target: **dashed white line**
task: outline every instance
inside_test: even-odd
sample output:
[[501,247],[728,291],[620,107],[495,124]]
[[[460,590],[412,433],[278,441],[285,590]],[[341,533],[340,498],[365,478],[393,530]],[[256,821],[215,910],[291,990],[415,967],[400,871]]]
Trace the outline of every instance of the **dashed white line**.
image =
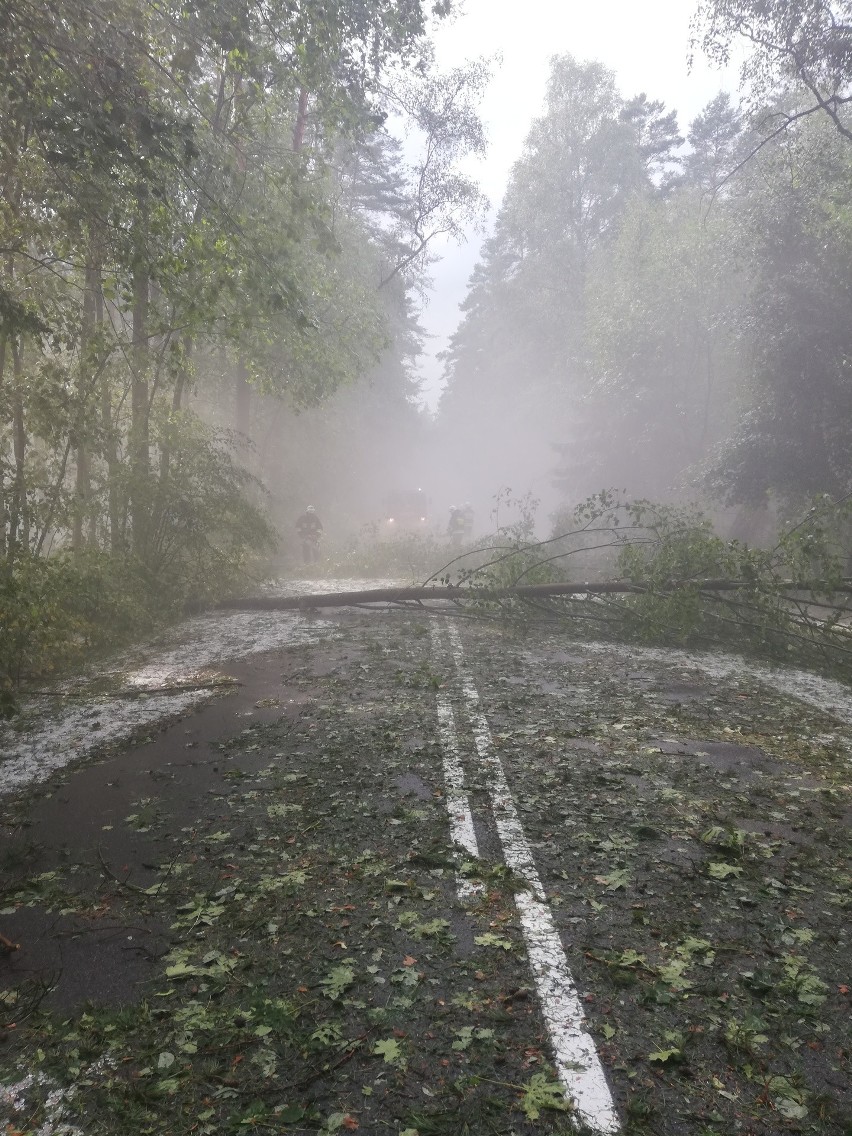
[[525,837],[500,759],[494,751],[490,728],[480,709],[479,696],[465,663],[461,639],[457,629],[451,625],[448,630],[477,752],[489,775],[491,804],[506,864],[530,885],[530,892],[516,892],[516,903],[530,963],[554,1053],[556,1070],[579,1119],[602,1136],[618,1133],[621,1127],[608,1084],[592,1039],[587,1031],[580,998],[570,973],[561,940],[556,930],[531,851]]

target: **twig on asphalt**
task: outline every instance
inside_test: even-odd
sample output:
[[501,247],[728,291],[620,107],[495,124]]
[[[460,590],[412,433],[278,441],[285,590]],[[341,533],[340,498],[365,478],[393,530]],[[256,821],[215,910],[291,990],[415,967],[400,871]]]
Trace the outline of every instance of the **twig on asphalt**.
[[99,861],[105,874],[120,886],[141,894],[150,895],[151,893],[146,889],[132,883],[127,879],[121,879],[110,869],[103,856],[100,844],[98,844],[96,850]]

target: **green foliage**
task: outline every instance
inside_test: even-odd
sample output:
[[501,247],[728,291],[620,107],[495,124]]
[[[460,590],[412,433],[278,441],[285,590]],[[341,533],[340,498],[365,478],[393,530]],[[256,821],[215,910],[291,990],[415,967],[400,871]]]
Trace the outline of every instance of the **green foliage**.
[[355,979],[355,973],[351,966],[341,964],[331,969],[320,985],[325,996],[333,1000],[339,999],[342,995],[353,983]]
[[[714,62],[725,65],[730,61],[735,44],[746,51],[741,73],[747,92],[757,106],[763,105],[794,76],[808,91],[808,113],[818,112],[824,115],[847,141],[852,139],[842,113],[852,72],[852,51],[846,31],[849,9],[845,0],[828,0],[818,3],[802,0],[768,3],[764,0],[702,0],[696,13],[694,46],[700,45]],[[776,128],[782,130],[792,123],[782,118]]]
[[126,548],[112,553],[93,548],[74,554],[66,550],[48,558],[22,553],[0,569],[0,681],[12,684],[67,668],[90,652],[121,644],[180,614],[187,602],[204,601],[221,594],[243,580],[254,559],[272,549],[272,533],[260,510],[246,498],[251,479],[237,466],[224,442],[190,420],[181,427],[184,433],[174,476],[144,483],[149,495],[147,552],[142,558]]
[[[618,552],[617,575],[642,589],[640,593],[622,600],[623,630],[631,639],[676,643],[737,641],[737,646],[784,658],[798,654],[804,658],[832,657],[839,665],[848,650],[846,635],[841,626],[844,559],[837,541],[852,514],[849,501],[836,505],[828,499],[817,502],[800,522],[784,529],[772,550],[757,549],[718,537],[709,521],[696,511],[636,501],[624,510],[633,534]],[[835,604],[815,614],[808,611],[808,596],[797,596],[798,587],[805,584],[811,600],[827,599]],[[724,590],[726,584],[741,584],[733,593]]]
[[[411,366],[418,335],[411,296],[438,232],[459,232],[483,204],[475,186],[459,169],[461,159],[484,148],[475,103],[488,74],[482,61],[438,76],[430,58],[426,25],[449,14],[450,3],[345,0],[250,7],[114,4],[0,2],[0,163],[4,171],[0,234],[4,255],[0,302],[0,560],[7,562],[4,673],[21,677],[66,664],[85,646],[120,638],[180,609],[185,600],[204,602],[228,590],[273,543],[262,485],[269,484],[279,502],[298,489],[278,451],[288,450],[283,411],[323,406],[338,389],[369,380],[384,363],[380,395],[364,412],[374,431],[353,431],[352,448],[360,455],[392,401],[396,421],[414,418]],[[424,134],[423,157],[410,168],[381,126],[391,105]],[[340,441],[347,418],[329,416],[328,449]],[[63,551],[42,569],[33,558]],[[90,44],[98,43],[99,66],[90,65]],[[247,435],[259,445],[240,453]]]
[[566,1100],[565,1089],[558,1081],[552,1079],[545,1073],[535,1073],[523,1087],[523,1095],[521,1101],[521,1107],[528,1118],[534,1121],[540,1118],[542,1110],[548,1110],[567,1111],[570,1106]]
[[34,558],[25,558],[3,568],[0,578],[0,678],[5,683],[16,683],[28,675],[48,672],[74,656],[76,644],[80,642],[83,623],[67,608],[75,594],[68,577],[68,561],[58,559],[51,563]]
[[168,476],[146,482],[150,503],[144,564],[154,586],[162,588],[179,603],[186,600],[203,601],[221,594],[243,579],[258,557],[274,550],[274,533],[263,515],[261,487],[253,477],[235,461],[230,436],[206,428],[193,417],[185,415],[170,419],[171,441],[175,448],[175,463]]
[[612,417],[589,423],[596,410],[589,372],[589,320],[615,321],[626,308],[617,289],[591,294],[587,288],[588,275],[616,239],[626,211],[660,195],[662,172],[675,165],[672,155],[679,138],[676,119],[658,102],[643,97],[622,99],[613,74],[598,62],[582,62],[566,54],[552,59],[544,114],[533,122],[511,177],[491,238],[486,242],[463,309],[465,315],[446,353],[447,388],[441,404],[441,423],[451,443],[463,454],[466,468],[475,462],[483,467],[482,481],[490,487],[505,482],[524,487],[552,473],[552,444],[570,439],[572,453],[570,493],[573,501],[599,481],[598,463],[617,455],[623,436],[612,439]]
[[810,498],[822,492],[838,497],[851,489],[848,456],[852,442],[848,408],[850,393],[849,362],[852,352],[849,262],[852,245],[848,190],[852,151],[825,122],[813,121],[776,149],[765,148],[741,175],[745,192],[728,227],[738,246],[750,249],[750,286],[745,290],[736,320],[742,329],[740,344],[748,353],[738,417],[707,464],[707,483],[714,493],[726,500],[762,504],[770,493],[797,513]]
[[735,381],[740,375],[733,341],[718,334],[718,329],[737,324],[749,273],[739,258],[725,210],[715,209],[707,217],[701,189],[687,185],[670,197],[637,196],[625,209],[616,237],[590,263],[587,281],[588,312],[586,330],[589,353],[589,380],[596,410],[590,421],[591,434],[579,448],[566,448],[565,466],[559,477],[570,500],[577,501],[577,487],[591,475],[612,483],[640,486],[643,493],[658,495],[677,483],[684,470],[711,456],[714,444],[735,425]]
[[486,591],[523,584],[549,583],[557,578],[544,547],[534,537],[535,522],[539,503],[530,493],[518,498],[507,488],[497,493],[492,513],[495,523],[494,532],[461,549],[426,581],[464,586],[473,590]]
[[404,1067],[406,1062],[400,1043],[394,1038],[388,1038],[388,1039],[376,1041],[372,1051],[377,1056],[381,1056],[385,1063],[393,1066]]
[[63,552],[47,559],[31,555],[19,557],[0,571],[0,682],[11,684],[57,672],[81,660],[89,651],[117,645],[146,630],[175,611],[180,600],[156,587],[142,566],[130,555],[114,556],[93,552],[78,558]]
[[[798,523],[785,526],[772,549],[758,549],[717,535],[709,519],[696,509],[641,501],[622,502],[614,492],[602,492],[579,506],[569,522],[574,526],[543,542],[521,541],[493,553],[489,561],[468,570],[464,581],[471,587],[471,601],[489,612],[496,611],[522,621],[541,617],[559,619],[579,632],[675,646],[719,644],[773,658],[801,662],[846,675],[852,674],[852,642],[848,631],[849,581],[844,575],[850,554],[852,500],[818,499]],[[534,580],[549,582],[590,580],[597,576],[614,585],[609,592],[578,593],[565,599],[477,596],[477,592]],[[726,842],[710,830],[708,840],[733,852],[735,834]]]
[[554,473],[569,509],[600,484],[624,484],[632,495],[664,500],[698,487],[717,501],[791,515],[820,492],[838,498],[850,491],[850,360],[852,356],[850,289],[850,127],[846,95],[852,62],[843,27],[844,4],[766,3],[760,0],[704,0],[697,19],[709,50],[723,60],[736,37],[746,37],[754,49],[744,73],[755,101],[744,114],[724,92],[709,101],[688,128],[688,150],[677,154],[677,120],[643,96],[625,99],[603,67],[562,57],[553,60],[545,112],[530,128],[463,308],[464,317],[446,355],[447,388],[441,403],[442,431],[487,484],[506,479],[525,486]]

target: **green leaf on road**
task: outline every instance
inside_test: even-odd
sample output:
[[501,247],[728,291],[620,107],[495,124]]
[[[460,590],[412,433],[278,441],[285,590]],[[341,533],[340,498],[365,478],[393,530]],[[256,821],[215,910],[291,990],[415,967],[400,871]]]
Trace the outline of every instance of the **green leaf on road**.
[[372,1051],[374,1055],[382,1057],[385,1063],[390,1065],[405,1068],[406,1060],[403,1054],[398,1041],[393,1038],[386,1039],[377,1041]]
[[536,1073],[523,1087],[524,1094],[521,1101],[521,1107],[526,1115],[531,1120],[538,1120],[543,1109],[566,1111],[571,1107],[566,1099],[564,1087],[557,1081],[553,1080],[545,1073]]

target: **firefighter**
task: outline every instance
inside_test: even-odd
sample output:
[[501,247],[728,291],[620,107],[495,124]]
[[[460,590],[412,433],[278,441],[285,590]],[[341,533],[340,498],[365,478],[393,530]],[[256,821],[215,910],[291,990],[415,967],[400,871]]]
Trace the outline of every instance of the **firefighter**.
[[315,563],[319,557],[319,546],[323,533],[323,526],[313,505],[308,505],[302,515],[297,519],[295,527],[301,541],[303,560],[305,564]]
[[450,508],[450,514],[447,529],[447,533],[453,545],[459,545],[465,533],[465,520],[463,510],[453,504]]

